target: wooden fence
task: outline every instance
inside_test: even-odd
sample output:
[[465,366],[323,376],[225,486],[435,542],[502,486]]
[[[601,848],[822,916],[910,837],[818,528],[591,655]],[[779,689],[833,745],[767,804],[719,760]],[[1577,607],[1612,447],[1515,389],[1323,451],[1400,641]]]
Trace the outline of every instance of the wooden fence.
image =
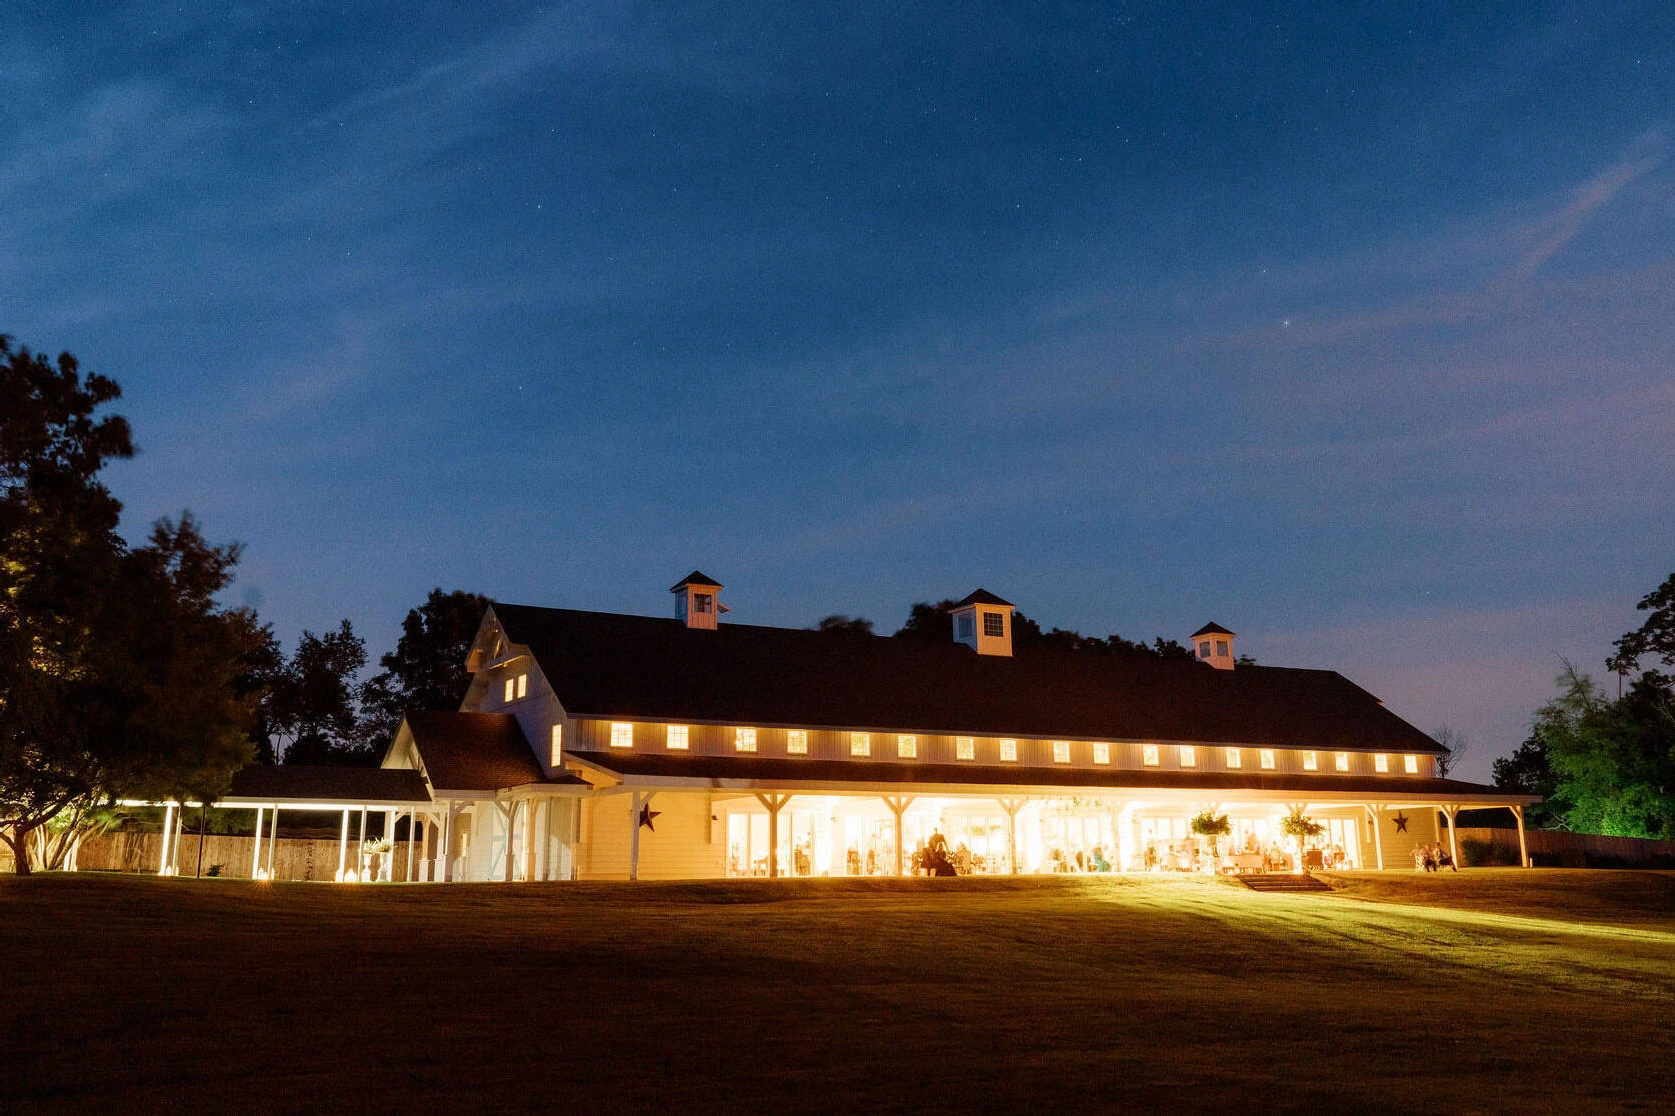
[[[115,832],[85,839],[77,852],[76,867],[82,870],[157,872],[164,835],[153,832]],[[331,881],[336,877],[340,843],[335,839],[280,838],[273,845],[273,878],[282,880]],[[250,878],[252,862],[252,837],[209,834],[203,838],[203,874],[234,878]],[[180,876],[194,876],[198,869],[199,835],[188,832],[181,834],[178,861]],[[397,841],[392,855],[391,878],[396,881],[406,880],[407,842]],[[352,837],[348,844],[346,863],[350,870],[358,870],[358,842]],[[413,848],[415,876],[419,872],[418,847]],[[268,863],[268,839],[264,836],[263,863]]]
[[[1555,856],[1567,853],[1615,858],[1627,862],[1644,862],[1657,857],[1675,858],[1675,841],[1619,837],[1527,828],[1526,835],[1528,851],[1532,857]],[[1516,829],[1462,827],[1458,831],[1459,840],[1476,840],[1517,850],[1519,841]]]

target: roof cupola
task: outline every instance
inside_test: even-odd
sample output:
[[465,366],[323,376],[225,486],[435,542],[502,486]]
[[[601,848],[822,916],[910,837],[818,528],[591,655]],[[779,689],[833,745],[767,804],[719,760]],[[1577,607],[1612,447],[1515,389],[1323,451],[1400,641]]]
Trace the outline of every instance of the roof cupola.
[[980,587],[949,609],[953,622],[953,640],[971,647],[980,654],[1011,657],[1012,653],[1012,616],[1015,606]]
[[669,590],[676,598],[676,616],[690,629],[716,630],[719,615],[729,610],[719,602],[719,594],[723,586],[699,571],[695,570]]
[[1191,637],[1195,658],[1217,669],[1232,670],[1235,666],[1233,644],[1235,633],[1211,621],[1197,631]]

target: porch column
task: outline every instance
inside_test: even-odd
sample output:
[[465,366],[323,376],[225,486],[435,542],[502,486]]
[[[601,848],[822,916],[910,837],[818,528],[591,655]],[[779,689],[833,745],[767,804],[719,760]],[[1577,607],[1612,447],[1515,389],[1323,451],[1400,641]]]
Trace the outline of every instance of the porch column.
[[903,817],[905,810],[913,803],[913,798],[906,796],[885,796],[883,800],[894,816],[895,851],[894,855],[895,875],[899,877],[905,874]]
[[350,810],[346,807],[342,812],[342,816],[340,833],[339,862],[335,878],[339,882],[343,881],[346,868],[346,858],[350,816]]
[[461,810],[457,802],[450,802],[444,817],[444,825],[439,838],[438,858],[441,862],[441,877],[444,882],[453,882],[453,864],[452,847],[455,822]]
[[1511,806],[1516,821],[1519,840],[1521,866],[1527,868],[1532,866],[1528,855],[1524,815],[1524,807],[1520,805]]
[[366,874],[366,854],[365,849],[367,830],[368,808],[365,804],[361,808],[358,846],[357,851],[357,861],[356,878],[357,882],[365,882],[364,878]]
[[1382,871],[1385,867],[1382,845],[1382,805],[1364,805],[1373,824],[1376,858],[1376,869]]
[[167,803],[162,829],[162,838],[159,857],[158,875],[167,877],[170,861],[169,855],[171,842],[174,832],[174,821],[175,807],[173,803]]
[[408,812],[409,816],[409,834],[408,832],[406,866],[403,882],[413,883],[414,841],[414,829],[416,822],[416,811],[411,808]]
[[[788,794],[759,794],[755,797],[767,808],[769,821],[768,828],[768,873],[770,878],[777,878],[780,874],[778,860],[778,817],[780,811],[792,796]],[[900,823],[898,818],[898,841],[900,830]]]
[[630,795],[631,805],[630,818],[631,832],[629,874],[628,879],[635,882],[638,878],[641,818],[642,811],[646,808],[656,792],[652,791],[633,791]]
[[280,808],[276,803],[273,808],[268,843],[267,870],[269,879],[274,879],[276,872],[276,859],[278,820]]
[[1022,798],[1002,798],[997,800],[1008,817],[1008,842],[1009,872],[1014,875],[1019,874],[1016,823],[1016,816],[1027,800]]
[[1459,856],[1456,831],[1456,817],[1460,807],[1456,805],[1446,805],[1441,807],[1448,826],[1450,854],[1455,868],[1459,868]]
[[522,880],[531,881],[539,878],[536,869],[536,823],[541,804],[539,799],[530,798],[525,800],[524,809],[523,861]]
[[264,807],[257,806],[256,811],[251,872],[251,880],[259,879],[261,851],[263,836]]
[[185,803],[175,812],[175,827],[174,836],[170,850],[170,875],[178,875],[179,847],[184,828]]
[[434,873],[430,855],[430,834],[432,826],[432,815],[427,811],[427,816],[421,825],[420,870],[427,882],[433,881],[437,878]]

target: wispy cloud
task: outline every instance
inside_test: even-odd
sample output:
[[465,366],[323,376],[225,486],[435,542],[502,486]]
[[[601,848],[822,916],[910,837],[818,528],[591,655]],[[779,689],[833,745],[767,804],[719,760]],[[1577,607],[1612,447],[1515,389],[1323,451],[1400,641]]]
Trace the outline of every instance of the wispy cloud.
[[1528,277],[1568,245],[1598,212],[1608,204],[1628,185],[1649,173],[1664,161],[1667,145],[1665,135],[1661,128],[1653,128],[1644,133],[1617,159],[1603,168],[1575,190],[1570,202],[1546,219],[1540,241],[1520,259],[1516,273]]

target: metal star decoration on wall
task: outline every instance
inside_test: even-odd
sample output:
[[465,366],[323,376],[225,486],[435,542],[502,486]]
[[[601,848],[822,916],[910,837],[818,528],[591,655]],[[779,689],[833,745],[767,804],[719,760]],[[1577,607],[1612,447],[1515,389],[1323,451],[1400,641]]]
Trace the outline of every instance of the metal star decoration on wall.
[[1402,813],[1399,812],[1391,818],[1397,831],[1403,833],[1407,832],[1407,826],[1409,819],[1405,817]]
[[653,819],[661,814],[661,811],[651,811],[648,805],[642,807],[639,817],[639,824],[649,830],[655,832]]

